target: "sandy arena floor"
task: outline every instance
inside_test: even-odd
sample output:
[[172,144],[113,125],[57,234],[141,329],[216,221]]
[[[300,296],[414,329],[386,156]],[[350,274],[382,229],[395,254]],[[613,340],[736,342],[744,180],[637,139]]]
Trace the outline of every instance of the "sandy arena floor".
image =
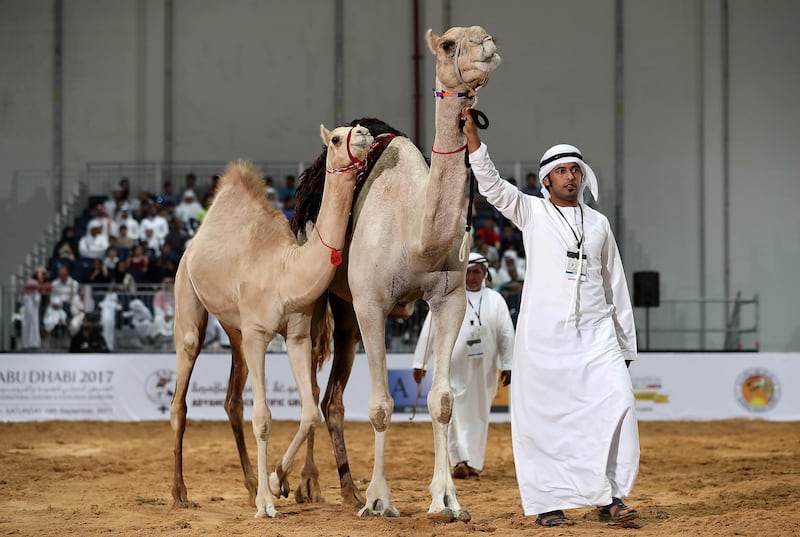
[[[496,536],[542,535],[557,536],[800,536],[800,424],[751,421],[724,421],[720,422],[640,423],[642,454],[639,478],[629,501],[642,514],[635,529],[599,523],[592,507],[568,512],[579,524],[565,529],[542,529],[522,515],[515,478],[508,423],[491,426],[487,463],[481,480],[457,481],[459,502],[472,514],[472,522],[443,524],[427,519],[433,454],[431,426],[427,423],[394,423],[389,432],[387,472],[395,504],[403,516],[398,519],[360,519],[340,502],[337,476],[326,431],[317,441],[316,451],[326,503],[299,505],[286,499],[275,501],[283,519],[254,519],[255,509],[249,506],[230,429],[225,422],[189,422],[185,443],[185,475],[190,498],[200,505],[192,510],[171,507],[172,433],[168,422],[120,423],[78,422],[0,423],[0,535],[81,535],[192,536],[198,535],[277,536],[445,536],[490,534]],[[351,468],[363,492],[372,473],[372,430],[368,423],[347,423],[347,434]],[[275,422],[269,455],[270,469],[296,429],[295,422]],[[301,464],[298,460],[290,483],[295,487]],[[247,427],[250,455],[254,459],[254,441]]]

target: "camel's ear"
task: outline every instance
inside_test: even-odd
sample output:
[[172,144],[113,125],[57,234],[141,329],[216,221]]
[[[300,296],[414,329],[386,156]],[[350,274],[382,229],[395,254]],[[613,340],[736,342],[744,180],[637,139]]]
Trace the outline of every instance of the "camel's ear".
[[432,29],[428,29],[426,33],[426,38],[428,46],[431,51],[434,55],[437,54],[437,47],[439,42],[441,38],[433,33]]
[[330,139],[331,132],[322,124],[320,124],[320,135],[322,139],[324,145],[327,146]]

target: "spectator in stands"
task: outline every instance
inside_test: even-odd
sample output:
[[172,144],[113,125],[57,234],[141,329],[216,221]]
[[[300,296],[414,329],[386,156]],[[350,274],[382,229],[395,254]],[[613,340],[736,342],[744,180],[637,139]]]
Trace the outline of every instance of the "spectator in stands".
[[511,267],[507,269],[508,279],[500,288],[500,292],[505,295],[517,294],[521,294],[523,285],[523,281],[519,278],[519,270],[515,267]]
[[69,325],[69,332],[71,336],[77,334],[80,329],[81,324],[86,314],[93,311],[95,306],[94,300],[91,294],[91,288],[87,285],[83,285],[76,296],[74,296],[70,306],[71,314]]
[[280,200],[287,198],[294,200],[295,196],[296,188],[296,179],[294,175],[287,175],[285,178],[284,187],[279,190],[277,194]]
[[155,233],[153,228],[147,227],[144,231],[144,235],[142,239],[146,249],[155,252],[159,252],[163,242]]
[[108,352],[108,347],[99,327],[93,325],[87,316],[83,317],[80,329],[72,338],[70,342],[69,353],[103,353]]
[[162,241],[166,236],[169,230],[168,220],[161,214],[162,212],[161,206],[157,204],[150,205],[148,214],[140,223],[140,239],[147,237],[146,231],[149,229],[153,230],[153,236]]
[[97,220],[92,220],[89,224],[88,233],[80,239],[78,248],[80,256],[89,259],[100,259],[104,258],[109,245],[108,237],[102,233],[102,223]]
[[153,323],[153,315],[151,311],[141,299],[137,298],[130,302],[128,311],[123,314],[126,318],[130,319],[130,323],[142,343],[152,343]]
[[73,299],[79,292],[79,284],[70,274],[67,266],[63,264],[58,266],[57,277],[51,283],[51,300],[58,299],[63,305],[64,310],[71,315],[71,306]]
[[41,299],[39,309],[39,320],[42,320],[48,306],[51,290],[50,276],[49,273],[44,265],[38,265],[34,268],[33,277],[37,282],[37,286],[38,290],[41,295]]
[[[119,234],[117,237],[117,245],[120,249],[124,249],[126,251],[130,251],[137,242],[129,235],[128,230],[128,226],[122,223],[119,227]],[[130,219],[134,222],[136,220]]]
[[118,188],[114,188],[112,191],[110,196],[103,204],[106,214],[115,221],[125,202],[122,198],[122,191]]
[[174,187],[171,180],[165,180],[163,187],[163,192],[156,201],[161,204],[171,203],[175,205],[179,202],[178,196],[174,191]]
[[[473,238],[473,246],[472,251],[480,253],[489,260],[489,267],[496,269],[499,263],[500,256],[497,250],[494,246],[488,245],[484,240],[482,235],[475,235]],[[495,273],[492,273],[492,277],[494,277]]]
[[117,249],[115,246],[110,246],[107,250],[104,258],[103,263],[107,271],[110,272],[114,270],[119,260]]
[[511,275],[511,271],[516,271],[518,275],[523,273],[520,266],[521,262],[514,250],[509,249],[504,252],[502,263],[497,272],[497,278],[495,282],[496,289],[500,289],[505,285],[512,280]]
[[196,192],[197,186],[197,178],[195,173],[191,172],[186,174],[184,180],[184,196],[186,190],[190,190],[195,195],[195,199],[197,196]]
[[179,259],[183,252],[187,241],[190,236],[187,232],[184,226],[181,218],[176,218],[170,221],[170,230],[165,239],[164,243],[170,245],[171,251],[177,253]]
[[137,282],[145,282],[148,269],[149,260],[145,253],[145,248],[140,242],[132,248],[131,254],[127,260],[128,270]]
[[119,260],[114,268],[109,275],[110,277],[111,289],[124,294],[136,294],[137,290],[136,282],[134,277],[128,270],[127,262],[123,260]]
[[216,194],[218,188],[218,184],[221,177],[219,174],[214,174],[211,179],[211,182],[204,194],[202,198],[204,202],[203,204],[206,208],[205,200],[211,200]]
[[508,223],[502,228],[500,243],[500,252],[504,252],[508,250],[512,250],[516,252],[519,257],[523,257],[524,247],[521,232],[512,224]]
[[153,301],[153,310],[154,316],[152,337],[155,339],[171,339],[173,335],[173,324],[175,300],[173,290],[174,278],[170,277],[165,277],[159,290],[154,294]]
[[280,209],[280,203],[278,200],[276,188],[267,186],[266,191],[266,197],[269,204],[276,209]]
[[67,314],[62,307],[63,303],[61,297],[50,297],[50,304],[45,314],[42,322],[46,338],[49,339],[63,337],[67,332],[68,319]]
[[294,197],[286,197],[281,199],[281,209],[283,213],[290,222],[293,217],[295,211],[294,202]]
[[41,346],[40,323],[40,314],[41,294],[39,290],[39,282],[34,278],[30,278],[23,288],[22,311],[21,342],[23,350],[32,349],[37,349]]
[[193,190],[186,190],[183,195],[181,202],[175,209],[175,217],[180,219],[189,229],[193,230],[196,226],[198,216],[203,207],[197,200]]
[[92,259],[92,267],[86,282],[93,286],[100,286],[107,285],[110,281],[107,267],[101,259]]
[[150,193],[143,189],[139,189],[135,198],[129,200],[129,207],[131,214],[137,221],[141,221],[147,213],[147,209],[142,213],[142,206],[149,210],[149,205],[151,205],[153,201],[153,197]]
[[473,226],[475,230],[480,229],[484,224],[485,220],[489,219],[494,221],[500,215],[492,205],[487,202],[485,198],[475,191],[473,207]]
[[101,228],[101,232],[108,237],[117,235],[116,223],[113,218],[111,218],[105,208],[104,204],[98,204],[92,212],[93,216],[89,223],[89,227],[94,223],[100,222]]
[[122,226],[126,226],[127,230],[127,236],[134,241],[139,239],[140,234],[139,227],[139,223],[132,215],[128,206],[126,205],[121,210],[119,215],[116,220],[116,226],[118,231],[117,236],[121,235],[119,231]]
[[[211,204],[213,202],[214,194],[209,194],[207,193],[204,198],[202,204],[203,206],[197,216],[197,228],[202,223],[204,219],[207,214]],[[196,233],[196,227],[195,230]]]
[[482,237],[485,243],[492,246],[496,249],[500,248],[500,236],[496,229],[496,225],[494,219],[488,218],[483,221],[481,227],[475,230],[475,235]]
[[160,251],[153,257],[149,261],[148,280],[153,283],[159,283],[168,278],[174,278],[180,259],[180,255],[175,253],[169,244],[165,243],[161,247]]
[[115,347],[116,324],[117,314],[122,308],[119,304],[117,294],[113,292],[108,292],[99,304],[100,314],[100,323],[105,341],[109,351],[113,351]]
[[56,259],[65,259],[74,262],[75,256],[78,252],[78,240],[75,234],[74,226],[67,226],[62,229],[61,237],[54,247],[52,257]]
[[541,186],[539,183],[537,174],[534,172],[529,172],[526,177],[526,183],[521,190],[526,194],[542,198]]

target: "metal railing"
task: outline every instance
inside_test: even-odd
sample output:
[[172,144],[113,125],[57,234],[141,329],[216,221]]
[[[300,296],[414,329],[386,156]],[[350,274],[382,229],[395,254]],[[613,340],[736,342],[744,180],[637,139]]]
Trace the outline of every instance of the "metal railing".
[[[672,338],[667,345],[660,345],[658,350],[721,351],[758,351],[760,346],[758,335],[759,329],[759,297],[757,293],[751,298],[742,298],[742,294],[739,290],[734,298],[685,298],[661,299],[659,308],[646,308],[646,321],[644,327],[638,327],[639,331],[645,333],[644,343],[640,343],[640,350],[651,351],[656,350],[651,343],[652,333],[679,336],[691,335],[696,345],[679,345],[678,338]],[[653,329],[649,325],[649,317],[652,309],[674,306],[682,307],[688,305],[695,305],[698,311],[681,311],[681,321],[672,320],[673,327],[660,326]],[[723,309],[716,319],[718,323],[706,327],[708,305],[721,305]],[[715,343],[708,344],[709,336],[717,336]]]

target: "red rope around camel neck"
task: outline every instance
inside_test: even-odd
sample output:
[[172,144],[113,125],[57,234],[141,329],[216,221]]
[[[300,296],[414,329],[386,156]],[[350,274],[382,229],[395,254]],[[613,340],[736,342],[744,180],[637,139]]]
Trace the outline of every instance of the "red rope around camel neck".
[[332,265],[337,266],[341,265],[342,261],[342,257],[341,253],[342,249],[337,249],[327,244],[322,238],[318,230],[316,224],[313,226],[319,239],[324,246],[331,250],[330,261]]
[[465,143],[464,145],[452,151],[448,151],[444,152],[435,150],[434,146],[432,146],[431,151],[436,154],[445,155],[453,154],[458,153],[466,149],[467,148],[467,144]]

